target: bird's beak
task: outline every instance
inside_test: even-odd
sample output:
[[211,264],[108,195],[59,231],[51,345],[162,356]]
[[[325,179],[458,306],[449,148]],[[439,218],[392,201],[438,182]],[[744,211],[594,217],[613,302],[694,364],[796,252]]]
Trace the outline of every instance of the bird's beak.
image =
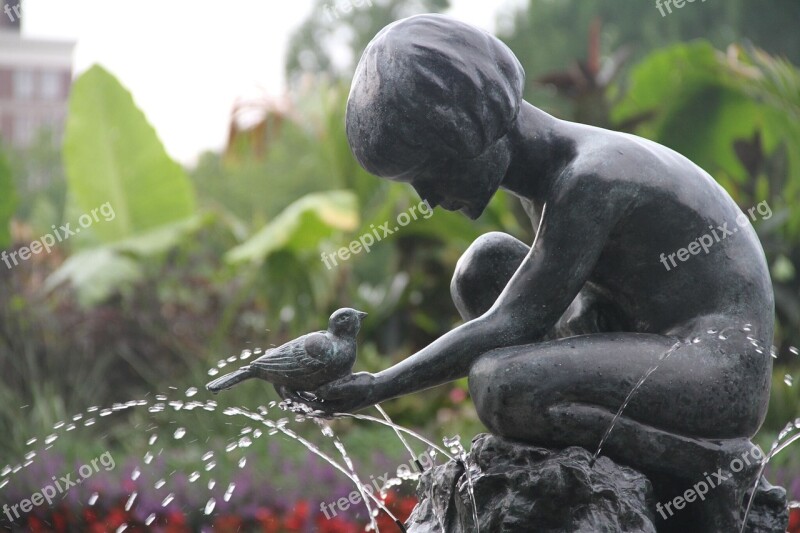
[[360,311],[356,311],[357,315],[359,319],[363,319],[364,317],[368,316],[368,313]]

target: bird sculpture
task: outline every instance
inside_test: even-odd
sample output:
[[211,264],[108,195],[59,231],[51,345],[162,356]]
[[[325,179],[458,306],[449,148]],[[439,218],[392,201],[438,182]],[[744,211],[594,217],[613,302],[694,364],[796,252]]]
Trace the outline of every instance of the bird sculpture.
[[357,349],[356,336],[360,329],[361,321],[367,314],[351,308],[340,308],[331,315],[327,331],[320,331],[304,335],[275,348],[268,350],[265,354],[246,365],[207,384],[207,389],[214,393],[229,389],[241,382],[253,378],[258,378],[295,391],[312,391],[325,384],[350,374],[356,358]]

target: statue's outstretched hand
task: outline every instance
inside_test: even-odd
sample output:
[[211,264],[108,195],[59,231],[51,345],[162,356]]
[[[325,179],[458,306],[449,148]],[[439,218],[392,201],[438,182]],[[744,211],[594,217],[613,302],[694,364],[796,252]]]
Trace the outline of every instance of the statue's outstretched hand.
[[315,391],[305,392],[292,391],[284,386],[276,386],[276,390],[282,398],[305,404],[313,409],[329,414],[340,412],[353,412],[376,403],[372,400],[375,382],[375,375],[365,372],[359,372],[344,377],[324,385]]

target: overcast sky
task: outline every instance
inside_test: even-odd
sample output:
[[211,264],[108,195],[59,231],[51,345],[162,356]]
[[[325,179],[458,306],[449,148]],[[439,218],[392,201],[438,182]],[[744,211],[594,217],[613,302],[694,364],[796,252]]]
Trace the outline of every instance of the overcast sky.
[[[116,75],[131,92],[156,129],[170,154],[184,163],[192,163],[197,155],[205,149],[219,149],[224,145],[231,108],[236,98],[265,94],[279,96],[284,92],[283,65],[288,37],[310,13],[313,0],[154,0],[150,2],[127,0],[24,0],[23,33],[31,37],[77,40],[74,62],[76,74],[98,62]],[[453,0],[452,16],[493,31],[498,9],[507,9],[509,5],[519,4],[519,0]],[[142,4],[150,4],[150,10],[141,9]]]

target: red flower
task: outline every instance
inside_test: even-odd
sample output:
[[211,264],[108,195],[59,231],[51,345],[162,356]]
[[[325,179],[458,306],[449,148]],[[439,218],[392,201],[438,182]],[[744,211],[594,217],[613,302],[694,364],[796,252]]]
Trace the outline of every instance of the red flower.
[[259,508],[255,514],[255,520],[261,525],[263,533],[278,533],[280,529],[280,522],[278,516],[270,510],[265,508]]
[[788,529],[788,533],[800,533],[800,507],[794,507],[790,509],[789,524]]
[[127,513],[123,510],[118,508],[113,508],[108,514],[105,519],[105,524],[109,529],[115,530],[123,524],[127,523],[128,519]]
[[166,522],[165,533],[190,533],[190,529],[187,525],[186,517],[179,511],[171,511],[166,517]]
[[242,520],[236,516],[230,515],[221,516],[216,519],[214,523],[214,530],[223,533],[235,533],[241,530],[242,526]]
[[291,512],[284,520],[284,527],[291,531],[300,531],[302,527],[306,524],[309,514],[309,505],[307,501],[302,500],[297,502]]

